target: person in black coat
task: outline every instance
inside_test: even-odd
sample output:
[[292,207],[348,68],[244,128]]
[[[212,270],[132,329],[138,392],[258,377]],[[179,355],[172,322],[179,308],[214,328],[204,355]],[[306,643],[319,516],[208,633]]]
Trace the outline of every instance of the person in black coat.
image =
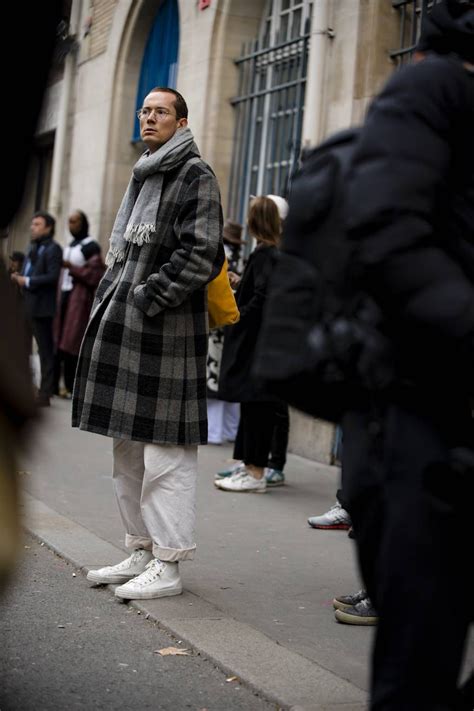
[[371,409],[348,412],[343,421],[344,444],[342,466],[344,496],[354,525],[360,565],[367,589],[380,617],[372,660],[371,711],[473,709],[473,677],[461,688],[457,688],[473,606],[467,594],[472,568],[472,509],[474,478],[474,432],[472,412],[474,349],[474,4],[443,0],[424,21],[417,60],[396,73],[375,100],[368,115],[353,164],[348,191],[349,227],[360,275],[384,314],[386,332],[392,341],[396,377],[386,393],[374,399]]
[[252,200],[248,215],[248,228],[250,235],[256,239],[257,246],[250,256],[237,288],[236,297],[240,313],[240,322],[226,329],[219,381],[219,398],[232,402],[241,402],[241,413],[234,457],[243,460],[244,466],[228,477],[214,480],[215,485],[222,490],[261,493],[266,492],[266,480],[263,472],[268,463],[275,426],[283,411],[287,412],[287,405],[279,402],[261,390],[258,383],[251,376],[255,349],[262,322],[263,309],[270,278],[276,263],[281,232],[281,221],[278,207],[270,197],[260,196]]
[[41,383],[36,402],[41,406],[48,406],[53,393],[54,381],[54,361],[53,320],[56,309],[56,295],[62,260],[62,248],[53,239],[55,224],[55,220],[48,212],[35,212],[31,224],[31,245],[26,258],[22,275],[12,274],[12,278],[23,290],[26,313],[35,339],[37,343],[41,367]]

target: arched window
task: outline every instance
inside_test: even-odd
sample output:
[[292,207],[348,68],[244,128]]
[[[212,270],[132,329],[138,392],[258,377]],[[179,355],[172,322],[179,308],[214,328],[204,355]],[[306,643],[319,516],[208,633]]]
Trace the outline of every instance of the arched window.
[[236,128],[234,142],[234,151],[229,193],[229,216],[244,223],[250,195],[267,194],[287,195],[289,179],[300,152],[312,2],[308,0],[268,0],[257,39],[243,47],[242,55],[235,61],[240,71],[239,96],[232,100],[236,113]]
[[[143,57],[137,91],[136,109],[141,108],[144,97],[154,86],[166,86],[176,88],[178,60],[179,36],[179,17],[177,0],[164,0],[158,12],[149,36]],[[138,119],[135,119],[132,141],[138,141],[140,136]]]

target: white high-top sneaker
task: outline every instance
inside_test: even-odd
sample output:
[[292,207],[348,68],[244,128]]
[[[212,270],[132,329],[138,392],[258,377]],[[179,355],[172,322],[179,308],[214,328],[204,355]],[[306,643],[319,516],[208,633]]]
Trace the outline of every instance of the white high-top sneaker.
[[165,562],[155,558],[147,564],[145,571],[127,583],[116,588],[115,595],[123,599],[149,599],[182,594],[182,587],[178,563]]
[[109,566],[94,570],[90,570],[87,575],[87,580],[95,583],[110,584],[118,584],[123,583],[135,577],[144,571],[147,565],[153,558],[152,552],[142,549],[138,549],[133,552],[131,556],[123,561],[114,566]]

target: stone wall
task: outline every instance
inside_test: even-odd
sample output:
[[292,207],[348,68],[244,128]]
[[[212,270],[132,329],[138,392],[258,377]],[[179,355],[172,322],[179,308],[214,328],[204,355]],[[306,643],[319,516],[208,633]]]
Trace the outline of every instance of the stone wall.
[[93,58],[106,51],[114,14],[118,0],[92,0],[91,5],[91,14],[92,20],[89,43],[89,58]]
[[217,175],[222,193],[224,214],[226,210],[234,134],[234,112],[230,101],[238,92],[238,71],[233,60],[241,54],[243,43],[255,39],[265,4],[264,0],[219,0],[203,11],[198,10],[197,4],[180,0],[181,27],[178,87],[186,98],[190,112],[190,124],[204,158],[211,164]]

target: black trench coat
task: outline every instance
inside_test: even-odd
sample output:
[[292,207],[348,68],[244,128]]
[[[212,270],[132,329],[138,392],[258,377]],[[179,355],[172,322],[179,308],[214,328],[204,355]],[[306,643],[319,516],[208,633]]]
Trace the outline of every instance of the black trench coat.
[[240,322],[226,328],[220,373],[218,398],[233,402],[273,401],[277,399],[264,392],[258,382],[251,377],[251,373],[256,346],[261,327],[264,305],[270,279],[278,257],[278,249],[274,246],[260,244],[250,256],[236,294],[237,301],[240,312]]

